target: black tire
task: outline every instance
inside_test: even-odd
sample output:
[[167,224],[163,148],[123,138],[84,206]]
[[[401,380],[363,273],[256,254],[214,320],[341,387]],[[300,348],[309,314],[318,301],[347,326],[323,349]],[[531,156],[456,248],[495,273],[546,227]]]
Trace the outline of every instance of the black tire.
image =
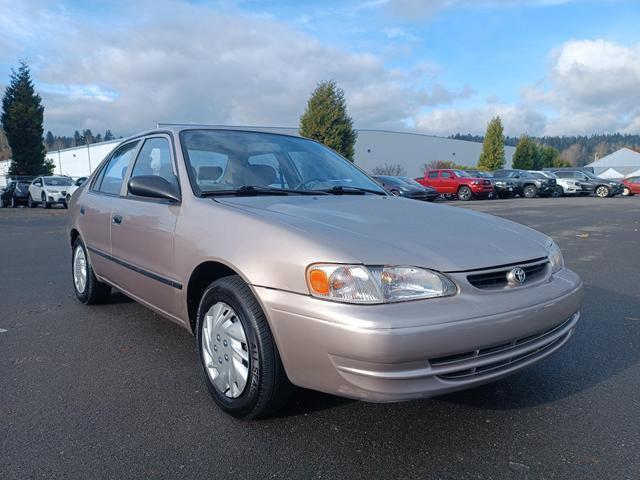
[[[72,285],[77,298],[82,303],[88,305],[98,304],[106,302],[111,293],[111,287],[108,285],[99,281],[96,277],[90,263],[88,254],[84,244],[79,236],[74,243],[72,253]],[[79,247],[82,249],[85,254],[87,274],[86,286],[82,292],[78,291],[73,276],[74,262],[76,251]]]
[[46,197],[45,194],[42,194],[42,198],[41,199],[43,207],[43,208],[47,209],[51,208],[51,204],[50,203],[46,201]]
[[468,201],[472,199],[473,195],[471,189],[467,186],[462,185],[458,190],[457,195],[460,200],[464,201]]
[[[259,304],[248,286],[239,276],[228,276],[215,281],[205,291],[198,307],[196,336],[202,369],[207,387],[218,406],[227,413],[235,417],[250,419],[264,417],[283,407],[290,398],[293,388],[286,375],[266,318]],[[234,310],[244,329],[248,343],[247,348],[249,355],[249,377],[242,393],[236,398],[229,398],[214,385],[206,370],[202,344],[202,333],[205,315],[216,302],[224,302]]]
[[31,208],[35,208],[37,205],[35,201],[33,199],[31,195],[32,194],[29,194],[28,201],[28,207]]
[[391,193],[396,196],[400,196],[400,191],[398,190],[390,190]]
[[535,185],[525,185],[523,189],[523,196],[526,198],[535,198],[537,195],[537,189]]
[[609,196],[610,196],[610,190],[607,186],[603,185],[600,185],[595,188],[595,193],[597,197],[601,198],[605,198]]
[[564,191],[563,187],[559,186],[558,186],[551,191],[551,196],[555,198],[562,197],[564,196]]

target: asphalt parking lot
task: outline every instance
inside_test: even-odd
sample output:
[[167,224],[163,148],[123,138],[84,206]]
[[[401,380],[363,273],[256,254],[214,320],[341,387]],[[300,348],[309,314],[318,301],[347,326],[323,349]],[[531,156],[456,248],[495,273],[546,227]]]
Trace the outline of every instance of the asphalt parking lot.
[[107,305],[86,308],[73,298],[70,271],[70,251],[63,234],[67,211],[60,209],[0,209],[0,479],[55,478],[272,478],[597,479],[640,479],[640,196],[609,198],[521,199],[450,203],[514,220],[550,234],[563,249],[566,264],[581,275],[587,287],[582,319],[574,338],[555,355],[516,375],[484,387],[433,399],[397,404],[366,404],[308,391],[298,391],[290,405],[275,418],[258,421],[238,421],[219,412],[201,379],[194,340],[189,333],[117,293]]

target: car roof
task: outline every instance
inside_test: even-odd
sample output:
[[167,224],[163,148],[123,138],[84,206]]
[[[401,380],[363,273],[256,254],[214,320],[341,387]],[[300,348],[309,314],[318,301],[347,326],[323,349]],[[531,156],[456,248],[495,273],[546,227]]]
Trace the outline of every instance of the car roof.
[[[278,132],[275,132],[267,127],[247,127],[220,125],[190,124],[158,123],[157,128],[141,132],[123,139],[121,143],[147,136],[166,133],[178,134],[183,131],[194,130],[229,131],[252,133],[261,133],[296,138],[307,138],[297,135]],[[308,139],[313,141],[313,139]]]

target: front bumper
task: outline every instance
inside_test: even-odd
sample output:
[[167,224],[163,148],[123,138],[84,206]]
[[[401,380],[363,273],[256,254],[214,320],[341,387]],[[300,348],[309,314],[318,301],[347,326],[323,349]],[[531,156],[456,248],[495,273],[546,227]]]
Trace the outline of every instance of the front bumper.
[[260,287],[253,287],[265,310],[289,379],[296,385],[346,397],[378,402],[387,402],[423,398],[481,385],[512,373],[549,355],[561,347],[571,337],[578,319],[582,296],[582,283],[576,274],[566,268],[548,279],[532,286],[505,291],[487,292],[464,287],[458,295],[445,298],[381,305],[349,305],[317,299],[309,296]]
[[55,193],[51,192],[47,192],[46,195],[48,204],[49,203],[65,203],[66,201],[66,192],[64,191],[63,191]]

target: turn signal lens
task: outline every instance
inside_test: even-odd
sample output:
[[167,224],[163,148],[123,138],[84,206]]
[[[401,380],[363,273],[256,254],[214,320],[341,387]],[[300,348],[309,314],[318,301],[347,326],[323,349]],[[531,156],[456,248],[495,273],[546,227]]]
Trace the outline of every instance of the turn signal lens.
[[324,270],[316,269],[310,269],[308,275],[309,285],[312,291],[317,294],[322,295],[327,295],[329,292],[329,281],[327,275]]

